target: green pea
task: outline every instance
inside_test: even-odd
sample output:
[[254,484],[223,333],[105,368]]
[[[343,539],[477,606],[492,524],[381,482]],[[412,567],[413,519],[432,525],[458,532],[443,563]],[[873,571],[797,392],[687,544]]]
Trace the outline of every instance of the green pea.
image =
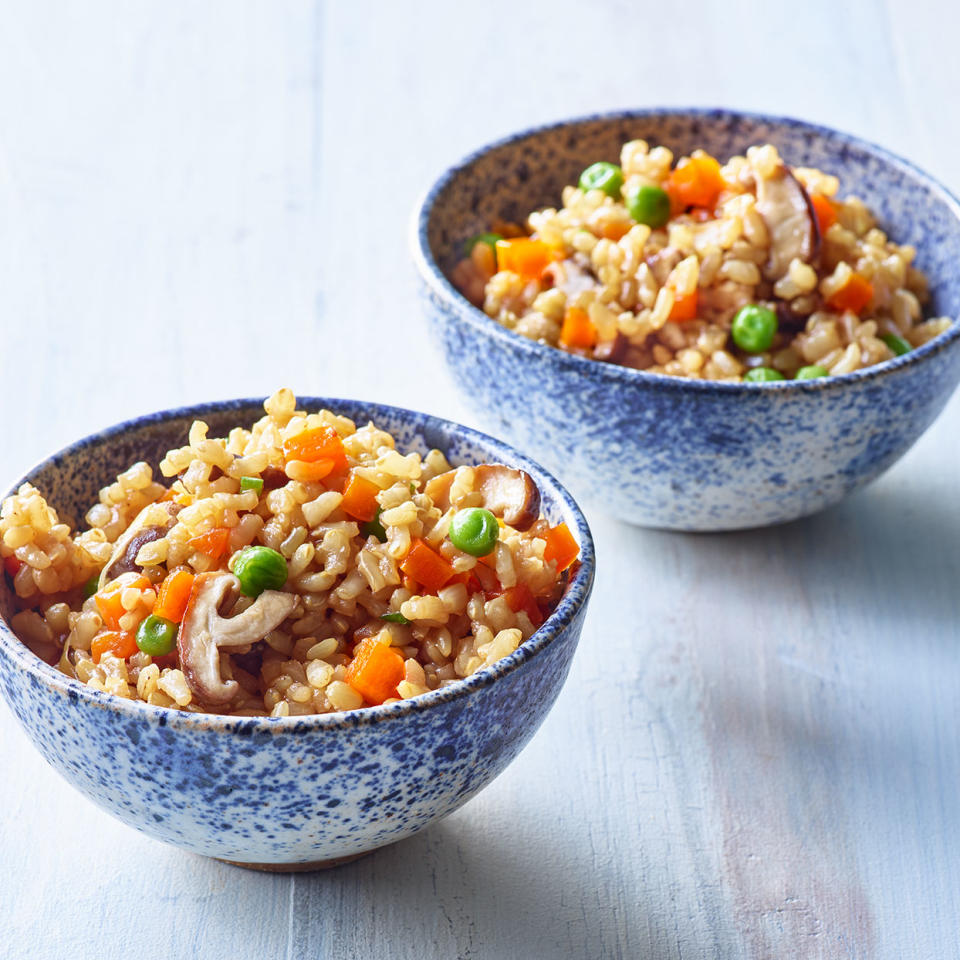
[[639,223],[655,228],[663,227],[670,218],[670,197],[662,188],[650,185],[643,185],[628,191],[625,201],[627,209],[631,217]]
[[367,537],[373,536],[381,542],[386,542],[387,536],[385,529],[379,519],[383,509],[378,506],[374,519],[363,524],[360,529],[362,536]]
[[381,615],[380,619],[384,621],[405,625],[409,624],[411,621],[405,617],[401,612],[393,612]]
[[760,366],[749,370],[743,377],[743,382],[768,382],[781,381],[785,379],[782,373],[772,368]]
[[282,555],[271,548],[257,545],[248,547],[239,553],[233,564],[233,572],[240,582],[242,594],[255,598],[268,589],[280,589],[287,580],[288,570],[286,561]]
[[801,367],[795,375],[795,379],[800,380],[814,379],[824,377],[829,375],[829,371],[821,365],[810,365]]
[[778,325],[776,313],[767,307],[755,304],[747,304],[740,309],[733,318],[731,334],[735,344],[747,353],[762,353],[771,347]]
[[483,232],[472,237],[465,241],[464,246],[464,256],[469,257],[474,247],[478,243],[485,243],[490,247],[496,257],[496,242],[505,238],[501,235],[493,232]]
[[912,348],[911,344],[901,337],[894,334],[886,334],[880,338],[890,349],[895,355],[900,356],[910,352]]
[[449,537],[454,546],[466,553],[476,557],[485,556],[492,552],[499,538],[500,529],[496,517],[488,510],[481,508],[467,508],[456,513],[450,525]]
[[602,161],[593,164],[585,169],[582,173],[579,180],[579,187],[585,191],[596,189],[601,190],[609,196],[615,198],[619,195],[624,180],[621,168],[615,164]]
[[139,649],[150,656],[163,656],[170,653],[174,649],[178,630],[177,625],[171,621],[151,614],[140,623],[136,633],[136,642]]
[[259,495],[263,490],[264,482],[262,478],[244,476],[240,478],[240,488],[242,491],[253,490]]
[[83,590],[83,595],[86,600],[96,593],[98,589],[100,574],[93,574],[84,585]]

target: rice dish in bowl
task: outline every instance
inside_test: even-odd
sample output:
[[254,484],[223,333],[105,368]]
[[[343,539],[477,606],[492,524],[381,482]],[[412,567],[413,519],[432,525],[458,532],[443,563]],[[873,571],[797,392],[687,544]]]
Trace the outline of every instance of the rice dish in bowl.
[[579,550],[565,523],[553,527],[540,516],[540,492],[528,474],[497,463],[453,468],[440,450],[402,454],[390,433],[330,412],[298,410],[293,392],[281,389],[265,402],[265,415],[248,429],[236,426],[223,438],[211,438],[204,420],[193,422],[185,446],[170,450],[159,463],[160,483],[147,462],[136,462],[100,491],[99,501],[86,512],[87,530],[74,533],[31,483],[4,500],[0,512],[0,554],[20,605],[10,624],[22,639],[64,673],[102,692],[190,711],[280,717],[334,712],[414,697],[464,678],[513,652],[542,623],[562,593]]

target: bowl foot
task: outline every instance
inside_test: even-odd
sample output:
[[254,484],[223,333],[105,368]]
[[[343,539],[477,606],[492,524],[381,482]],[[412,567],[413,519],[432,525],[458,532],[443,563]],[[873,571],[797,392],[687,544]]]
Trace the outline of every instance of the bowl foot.
[[330,859],[295,863],[253,863],[234,861],[218,858],[213,858],[220,862],[246,869],[264,872],[281,873],[295,873],[317,871],[335,868],[354,861],[374,851],[366,851],[364,852],[343,857]]

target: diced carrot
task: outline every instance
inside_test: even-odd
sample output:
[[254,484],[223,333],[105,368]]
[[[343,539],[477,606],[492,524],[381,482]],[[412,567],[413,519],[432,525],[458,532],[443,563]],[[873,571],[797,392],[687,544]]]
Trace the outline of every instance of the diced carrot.
[[482,591],[482,585],[478,577],[471,571],[456,574],[447,582],[450,584],[461,583],[466,587],[469,594],[471,594]]
[[423,541],[415,538],[409,552],[401,564],[401,570],[408,576],[430,593],[435,593],[445,585],[454,575],[454,569],[448,561]]
[[832,202],[826,197],[820,194],[810,194],[810,198],[818,223],[820,234],[823,235],[837,220],[837,215],[836,210]]
[[3,562],[4,569],[11,578],[15,577],[19,571],[22,564],[15,556],[12,555],[5,558]]
[[556,562],[558,572],[561,572],[569,567],[579,555],[579,546],[565,523],[561,523],[549,529],[545,535],[546,545],[544,552],[544,560]]
[[99,663],[104,653],[109,652],[124,660],[136,653],[138,649],[134,633],[115,630],[99,632],[92,640],[90,649],[92,657],[95,663]]
[[859,274],[852,272],[846,283],[827,300],[827,304],[833,309],[840,311],[851,311],[859,314],[872,299],[874,291],[871,283]]
[[603,237],[615,242],[620,240],[632,228],[633,224],[628,222],[614,220],[607,223],[603,226],[601,232]]
[[209,557],[215,562],[219,560],[228,549],[231,532],[229,528],[219,527],[189,539],[188,544],[192,549]]
[[114,590],[107,589],[94,595],[95,602],[104,622],[108,626],[115,628],[119,625],[119,618],[126,612],[120,601],[120,589]]
[[345,512],[355,519],[365,522],[373,520],[379,505],[376,498],[381,489],[372,482],[355,474],[351,474],[343,492],[343,498],[340,505]]
[[348,666],[345,673],[345,681],[363,695],[364,699],[370,704],[377,705],[392,697],[397,696],[397,686],[404,679],[405,667],[402,655],[388,645],[379,641],[375,636],[362,641],[355,647],[353,659]]
[[153,611],[154,615],[164,618],[174,623],[181,623],[194,581],[194,576],[186,570],[177,570],[166,577],[159,588],[158,599]]
[[697,318],[698,308],[698,292],[695,288],[691,293],[682,296],[676,295],[669,316],[669,321],[681,322],[691,320]]
[[185,491],[181,492],[177,492],[173,487],[169,487],[157,502],[175,502],[187,507],[192,504],[194,500],[193,496]]
[[297,460],[309,463],[332,461],[330,471],[347,466],[347,457],[342,441],[336,431],[332,427],[325,426],[304,430],[283,442],[283,450],[287,461]]
[[150,581],[144,576],[119,581],[117,580],[112,581],[94,595],[96,605],[105,624],[110,628],[114,630],[118,629],[120,618],[127,612],[120,601],[123,590],[130,587],[143,590],[151,586]]
[[297,479],[306,482],[318,482],[326,478],[332,474],[335,468],[336,464],[333,460],[319,460],[314,462],[300,461],[296,461],[298,465]]
[[480,558],[480,562],[473,568],[473,572],[480,584],[484,592],[489,592],[503,590],[494,570],[482,562],[488,558]]
[[539,279],[542,272],[550,263],[553,258],[553,253],[549,245],[539,240],[524,237],[508,240],[497,240],[496,245],[497,263],[500,270],[510,271],[528,279]]
[[533,625],[537,627],[543,622],[544,617],[532,593],[526,584],[518,584],[513,587],[506,589],[503,593],[511,610],[516,613],[525,612]]
[[707,155],[699,155],[694,157],[683,158],[669,176],[666,187],[671,200],[671,210],[676,213],[691,207],[713,208],[718,195],[726,186],[720,172],[721,168],[717,159]]
[[695,222],[702,223],[714,218],[715,214],[712,210],[702,207],[697,207],[690,210],[689,213],[691,217]]
[[585,310],[573,307],[566,311],[559,338],[560,345],[567,348],[591,349],[596,344],[598,337],[596,328]]

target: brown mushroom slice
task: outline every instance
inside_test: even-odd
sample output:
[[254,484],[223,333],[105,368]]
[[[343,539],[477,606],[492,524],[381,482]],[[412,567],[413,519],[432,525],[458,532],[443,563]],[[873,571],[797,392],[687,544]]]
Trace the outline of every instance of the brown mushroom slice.
[[618,330],[613,339],[600,341],[596,345],[593,350],[594,359],[617,364],[622,362],[629,347],[629,339]]
[[756,176],[756,209],[763,219],[769,233],[770,253],[762,272],[767,280],[775,281],[786,275],[793,258],[812,264],[819,256],[821,240],[817,220],[807,191],[785,164],[780,164],[770,177]]
[[260,594],[249,608],[233,617],[222,617],[220,611],[231,608],[240,593],[240,581],[232,574],[224,572],[200,573],[196,579],[190,601],[181,624],[177,641],[181,667],[189,687],[199,701],[208,706],[221,706],[230,702],[239,692],[239,684],[233,680],[224,682],[221,675],[219,653],[221,647],[237,647],[260,641],[291,614],[298,600],[294,595],[285,592],[268,590]]
[[[539,517],[540,492],[533,480],[525,471],[511,468],[501,464],[482,464],[472,468],[474,473],[474,488],[481,494],[482,506],[511,526],[520,531],[528,529]],[[457,470],[450,470],[433,478],[425,485],[425,492],[442,511],[450,508],[450,492]]]
[[778,300],[776,303],[776,311],[778,322],[778,329],[783,332],[794,334],[801,332],[805,327],[808,320],[807,316],[800,314],[794,312],[789,302]]
[[484,464],[475,468],[475,472],[485,508],[511,526],[520,531],[528,529],[539,517],[540,503],[540,491],[530,476],[524,471],[497,464]]
[[273,466],[267,466],[260,474],[260,478],[263,482],[263,492],[267,492],[285,485],[289,482],[289,478],[283,470]]
[[140,549],[144,544],[163,538],[173,524],[175,516],[182,509],[181,505],[172,501],[153,502],[143,508],[120,538],[116,542],[110,559],[101,572],[97,589],[101,589],[108,583],[122,574],[140,569],[135,561]]

